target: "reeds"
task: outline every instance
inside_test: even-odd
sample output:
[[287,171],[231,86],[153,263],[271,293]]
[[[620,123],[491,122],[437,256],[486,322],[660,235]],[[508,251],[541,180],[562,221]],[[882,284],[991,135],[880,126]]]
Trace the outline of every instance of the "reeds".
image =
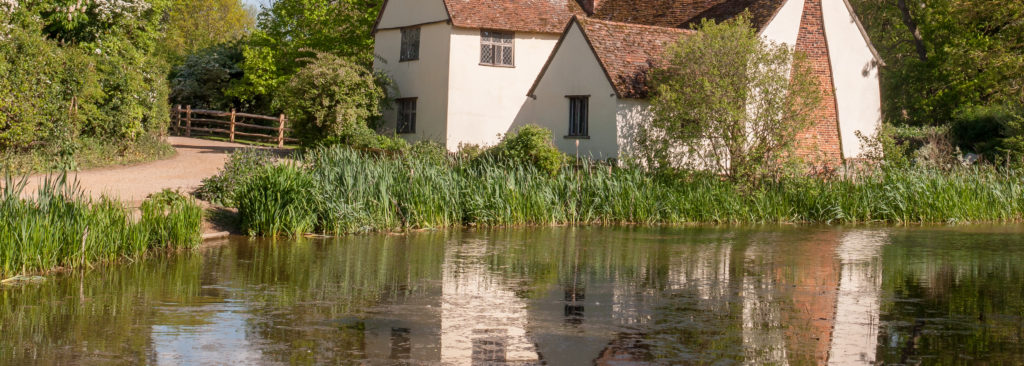
[[[301,166],[291,166],[277,179],[294,182],[254,180],[245,185],[250,193],[302,203],[306,211],[280,209],[280,205],[251,205],[240,211],[243,221],[262,223],[248,227],[253,235],[303,234],[297,227],[271,221],[314,222],[308,230],[326,234],[450,227],[464,225],[505,226],[583,224],[780,223],[891,223],[1006,222],[1024,219],[1024,173],[982,167],[943,171],[924,168],[886,169],[854,180],[793,177],[753,184],[737,184],[703,173],[655,175],[643,170],[588,163],[552,175],[527,165],[480,159],[453,159],[446,162],[412,156],[392,157],[369,155],[338,146],[307,152]],[[307,185],[309,189],[294,188]]]
[[21,198],[26,180],[17,181],[7,176],[0,194],[0,279],[17,274],[44,271],[59,268],[76,268],[98,262],[137,257],[153,249],[179,249],[196,247],[200,242],[201,209],[191,200],[172,192],[166,192],[153,196],[142,204],[140,219],[135,219],[133,212],[122,203],[106,198],[95,201],[86,198],[76,184],[62,176],[45,181],[34,199]]

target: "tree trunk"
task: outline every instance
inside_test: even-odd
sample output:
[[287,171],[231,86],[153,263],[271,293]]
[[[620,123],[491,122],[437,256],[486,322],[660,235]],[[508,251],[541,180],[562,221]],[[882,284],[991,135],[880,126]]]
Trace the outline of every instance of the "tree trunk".
[[897,0],[897,6],[901,12],[903,23],[907,26],[913,37],[913,41],[920,60],[923,61],[927,61],[927,50],[916,21],[912,18],[909,7],[907,5],[906,0]]

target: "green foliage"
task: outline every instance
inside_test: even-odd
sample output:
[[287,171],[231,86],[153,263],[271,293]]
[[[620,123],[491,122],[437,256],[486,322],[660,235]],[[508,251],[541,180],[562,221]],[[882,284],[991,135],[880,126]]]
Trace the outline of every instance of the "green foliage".
[[160,42],[160,51],[172,62],[181,60],[200,51],[231,43],[244,37],[255,26],[255,20],[241,0],[171,0],[171,5],[164,23],[165,30],[164,35]]
[[383,0],[278,0],[262,10],[257,19],[257,28],[250,37],[243,52],[246,59],[242,66],[244,78],[229,90],[228,94],[254,105],[267,100],[303,66],[302,58],[313,57],[318,52],[328,53],[353,60],[356,64],[369,68],[372,62],[373,38],[371,31]]
[[668,66],[652,71],[654,90],[651,102],[655,118],[649,126],[642,126],[638,140],[641,159],[654,168],[682,166],[695,169],[709,169],[736,179],[783,174],[795,159],[796,138],[799,132],[810,125],[813,114],[821,99],[819,90],[802,57],[784,45],[763,42],[746,15],[720,24],[705,19],[696,34],[683,37],[666,52]]
[[315,213],[312,209],[313,192],[312,188],[314,183],[310,174],[296,165],[283,164],[271,166],[261,170],[244,182],[234,196],[241,219],[242,229],[253,235],[267,235],[274,236],[282,234],[289,236],[298,236],[309,232],[313,229],[316,218]]
[[895,1],[853,0],[854,5],[872,40],[887,65],[881,69],[884,113],[892,123],[916,125],[945,125],[954,119],[958,111],[979,106],[1012,103],[1024,103],[1024,54],[1024,22],[1020,21],[1024,8],[1024,2],[1013,0],[974,1],[968,0],[899,0]]
[[247,185],[249,192],[271,203],[248,206],[239,212],[243,219],[261,223],[250,225],[250,232],[269,235],[302,233],[298,228],[329,234],[449,227],[463,225],[507,226],[512,225],[738,223],[861,223],[1010,222],[1024,220],[1024,173],[1018,170],[998,171],[990,167],[937,169],[922,165],[886,165],[851,179],[823,180],[817,177],[791,176],[745,183],[730,182],[712,174],[653,174],[646,169],[613,167],[587,162],[574,169],[566,168],[553,175],[528,163],[498,163],[488,156],[474,160],[457,159],[447,165],[411,155],[399,158],[367,154],[340,145],[310,150],[303,158],[303,167],[281,167],[265,175],[266,183]]
[[554,175],[565,165],[567,157],[554,147],[552,132],[544,128],[534,125],[526,125],[503,137],[500,143],[489,152],[501,162],[516,164],[531,165],[542,171]]
[[410,146],[407,154],[410,160],[418,160],[435,164],[443,164],[448,162],[448,152],[445,146],[430,140],[425,140],[414,143]]
[[47,180],[33,199],[21,198],[25,182],[6,177],[0,194],[0,234],[0,277],[60,268],[78,268],[92,263],[139,257],[152,250],[195,248],[200,242],[201,209],[191,200],[170,192],[160,193],[142,203],[142,218],[136,222],[130,209],[122,203],[107,199],[95,201],[86,198],[76,184],[61,177]]
[[36,31],[13,27],[0,44],[0,74],[4,75],[0,80],[0,150],[27,150],[47,146],[51,152],[72,152],[74,147],[72,143],[85,119],[101,95],[99,82],[94,74],[92,63],[88,55],[76,49],[65,49],[49,41]]
[[980,107],[969,108],[959,113],[951,125],[950,132],[955,144],[963,150],[977,153],[983,155],[990,161],[1000,161],[1005,159],[1008,154],[1012,160],[1018,160],[1024,156],[1024,131],[1022,121],[1024,121],[1024,110],[1004,105]]
[[170,103],[202,109],[228,110],[233,107],[242,108],[247,111],[252,110],[238,100],[228,96],[224,92],[234,83],[241,79],[243,74],[240,67],[243,57],[240,42],[223,44],[200,50],[187,56],[182,63],[173,69],[170,78]]
[[139,224],[151,233],[150,248],[164,249],[196,248],[201,242],[202,210],[193,199],[170,190],[165,190],[148,197],[140,206],[141,216]]
[[[312,144],[328,139],[334,138],[342,140],[359,139],[375,126],[387,101],[384,87],[387,83],[383,77],[348,59],[324,53],[318,53],[315,59],[309,60],[308,64],[298,71],[276,96],[274,104],[285,112],[304,144]],[[341,141],[343,143],[353,144],[353,142]]]
[[125,148],[147,137],[164,134],[169,118],[167,100],[166,67],[162,60],[154,55],[155,44],[160,35],[159,23],[167,3],[161,0],[93,1],[48,0],[25,2],[6,20],[0,20],[3,31],[0,44],[0,72],[5,76],[0,82],[0,149],[5,153],[15,152],[21,156],[49,154],[52,167],[67,169],[79,166],[78,155],[83,139],[103,140],[106,144]]
[[235,192],[249,179],[266,167],[275,162],[275,157],[270,151],[265,149],[248,148],[233,152],[229,157],[223,169],[219,171],[217,175],[204,179],[195,193],[197,198],[216,204],[228,206],[234,205]]

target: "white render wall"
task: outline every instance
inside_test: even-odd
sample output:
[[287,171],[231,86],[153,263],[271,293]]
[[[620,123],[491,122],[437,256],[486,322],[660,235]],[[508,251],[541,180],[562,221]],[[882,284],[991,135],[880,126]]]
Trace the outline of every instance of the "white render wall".
[[788,0],[779,11],[771,22],[764,27],[761,34],[764,39],[780,44],[785,44],[791,47],[795,47],[798,37],[804,6],[804,0]]
[[836,91],[838,111],[844,158],[859,158],[865,151],[857,135],[858,131],[865,136],[873,137],[881,125],[881,101],[879,71],[878,63],[870,49],[868,41],[861,32],[844,0],[823,0],[822,8]]
[[[534,95],[536,99],[530,98],[526,103],[521,114],[515,121],[515,125],[535,124],[550,129],[553,133],[555,146],[564,152],[573,155],[577,153],[576,143],[579,142],[579,156],[601,159],[618,157],[618,133],[616,123],[618,99],[596,56],[590,48],[578,25],[574,25],[569,31],[536,89]],[[589,95],[589,139],[575,139],[565,138],[569,130],[569,100],[566,96]]]
[[[446,121],[448,101],[448,80],[449,50],[452,27],[446,23],[433,23],[421,27],[419,60],[399,62],[401,43],[401,30],[395,29],[377,31],[376,38],[374,70],[386,72],[393,80],[395,98],[418,98],[417,109],[416,134],[402,136],[411,141],[430,139],[444,144],[447,133]],[[395,110],[384,111],[384,123],[382,129],[385,133],[392,133],[396,130],[397,114]],[[392,8],[393,0],[387,6]]]
[[619,159],[635,158],[639,152],[636,140],[643,126],[650,123],[653,119],[653,114],[649,100],[635,99],[618,99],[616,115],[617,127],[617,142],[620,156]]
[[508,132],[528,99],[526,95],[558,40],[558,34],[515,33],[515,67],[497,67],[480,65],[480,29],[453,28],[450,46],[450,68],[448,72],[448,126],[445,144],[449,150],[457,150],[460,144],[494,145],[500,141],[500,136]]
[[411,26],[415,25],[449,20],[449,18],[446,8],[442,0],[387,0],[387,5],[377,25],[377,29],[386,29]]

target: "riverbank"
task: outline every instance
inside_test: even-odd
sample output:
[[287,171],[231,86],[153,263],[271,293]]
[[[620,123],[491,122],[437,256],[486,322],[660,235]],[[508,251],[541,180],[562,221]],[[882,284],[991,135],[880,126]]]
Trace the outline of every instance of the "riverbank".
[[397,231],[468,226],[577,225],[602,224],[770,224],[813,223],[838,224],[871,223],[911,224],[923,223],[1016,222],[1024,218],[1024,174],[1016,170],[998,170],[987,166],[944,170],[918,167],[886,168],[852,179],[797,176],[742,185],[701,173],[654,174],[640,169],[612,167],[593,163],[563,169],[552,175],[528,165],[484,159],[457,158],[439,159],[412,154],[394,157],[360,153],[341,146],[309,151],[298,163],[263,166],[233,193],[243,230],[253,235],[292,236],[310,233],[333,235],[379,231]]
[[170,251],[195,248],[200,244],[203,210],[194,200],[171,191],[164,191],[150,196],[141,203],[137,212],[121,201],[105,198],[95,200],[86,196],[78,185],[61,177],[46,181],[32,198],[23,198],[24,184],[8,179],[0,193],[0,217],[6,218],[0,222],[0,279],[22,274],[28,274],[60,269],[88,268],[97,263],[137,258],[156,251]]

